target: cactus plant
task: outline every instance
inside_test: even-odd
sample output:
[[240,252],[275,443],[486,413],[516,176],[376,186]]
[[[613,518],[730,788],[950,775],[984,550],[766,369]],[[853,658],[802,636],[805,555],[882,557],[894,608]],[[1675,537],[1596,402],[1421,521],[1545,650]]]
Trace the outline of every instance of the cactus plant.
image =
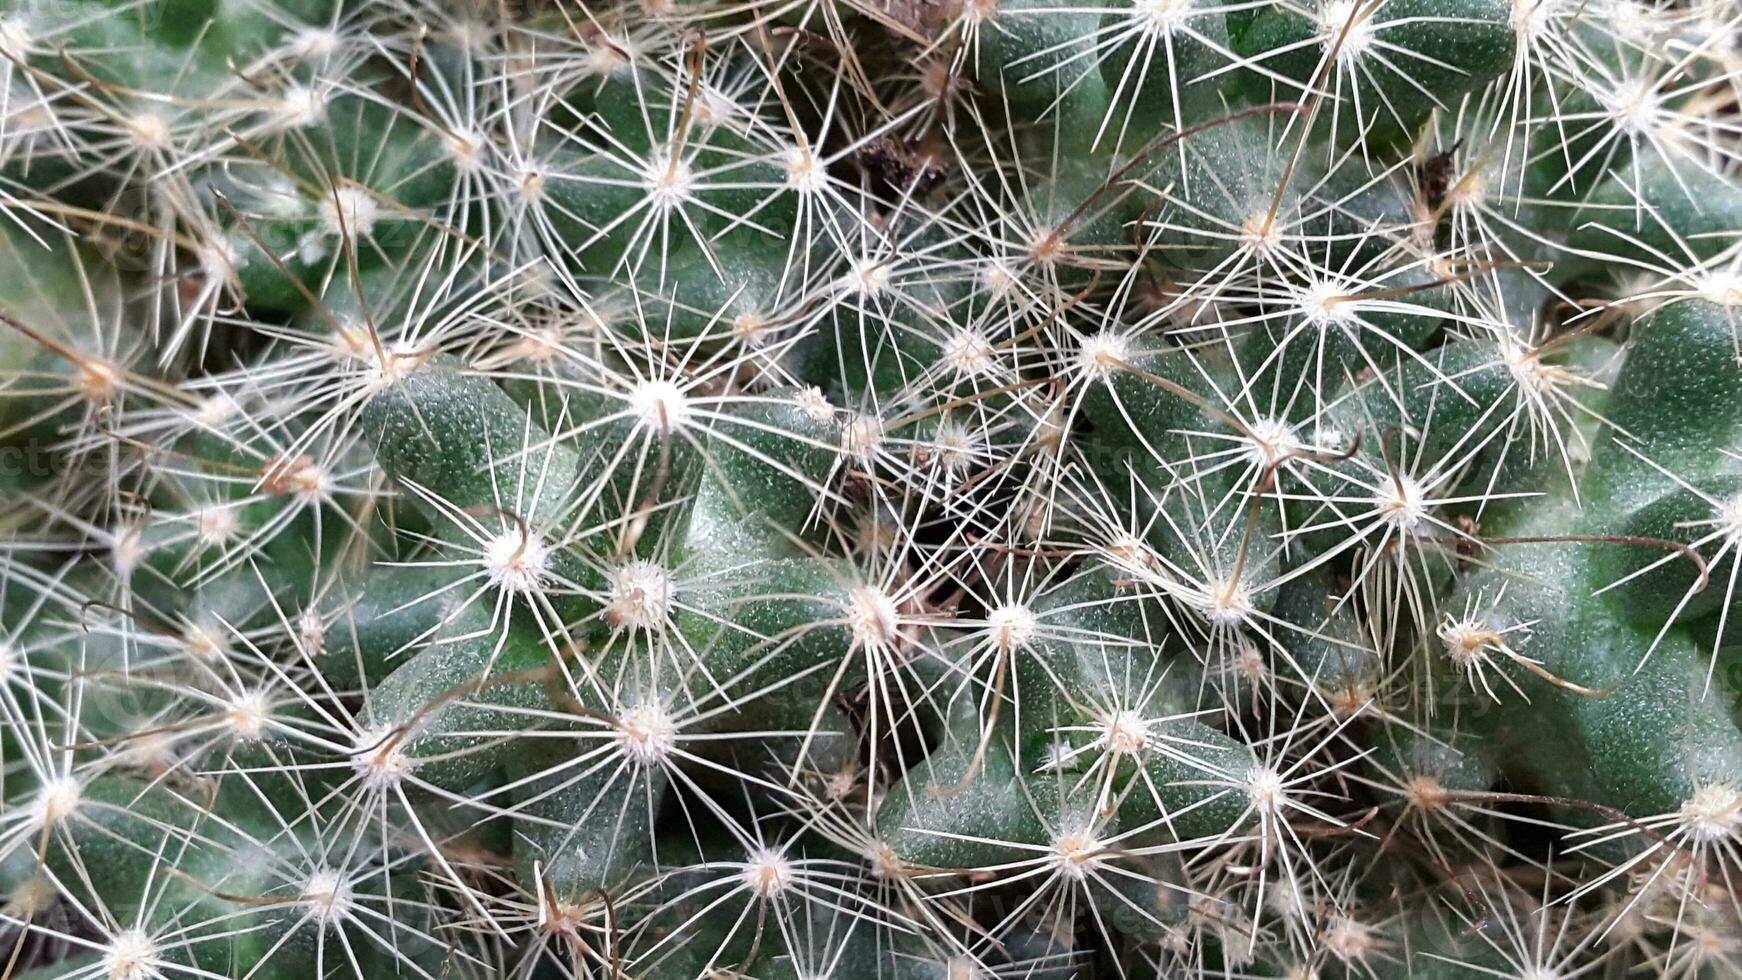
[[821,980],[1737,976],[1742,961],[1742,11],[1732,0],[1131,0],[794,0],[0,0],[0,977],[51,978],[470,977]]

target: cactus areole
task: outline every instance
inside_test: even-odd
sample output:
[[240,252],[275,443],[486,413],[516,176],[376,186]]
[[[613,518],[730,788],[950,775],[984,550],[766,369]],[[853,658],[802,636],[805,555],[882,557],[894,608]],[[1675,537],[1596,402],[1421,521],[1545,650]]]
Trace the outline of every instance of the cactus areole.
[[1742,977],[1742,5],[1717,0],[0,0],[0,978],[35,980],[463,980],[1549,980]]

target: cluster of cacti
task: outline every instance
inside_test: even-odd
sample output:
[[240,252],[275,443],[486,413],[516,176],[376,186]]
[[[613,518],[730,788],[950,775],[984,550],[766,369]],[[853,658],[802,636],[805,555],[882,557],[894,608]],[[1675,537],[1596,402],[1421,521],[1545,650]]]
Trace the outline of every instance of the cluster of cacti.
[[789,978],[793,980],[1734,977],[1742,971],[1742,9],[1732,0],[765,0],[0,0],[0,976],[40,978]]

